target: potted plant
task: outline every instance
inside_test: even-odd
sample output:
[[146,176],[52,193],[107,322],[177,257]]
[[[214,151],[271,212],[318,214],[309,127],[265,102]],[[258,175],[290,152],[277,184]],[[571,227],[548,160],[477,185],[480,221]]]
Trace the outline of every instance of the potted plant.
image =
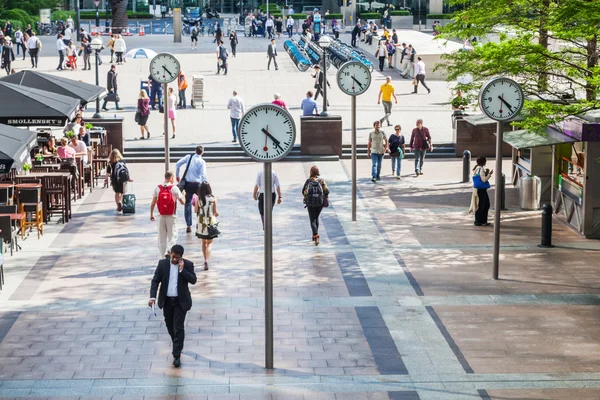
[[23,166],[23,170],[25,171],[25,175],[29,175],[30,171],[32,167],[32,165],[28,163],[24,163]]
[[88,123],[85,124],[85,129],[88,130],[93,130],[96,128],[92,125],[94,124]]
[[35,158],[33,162],[34,165],[41,165],[43,161],[43,156],[41,152],[40,152],[35,155]]
[[75,136],[75,134],[73,130],[70,130],[65,133],[65,137],[68,139],[70,139]]

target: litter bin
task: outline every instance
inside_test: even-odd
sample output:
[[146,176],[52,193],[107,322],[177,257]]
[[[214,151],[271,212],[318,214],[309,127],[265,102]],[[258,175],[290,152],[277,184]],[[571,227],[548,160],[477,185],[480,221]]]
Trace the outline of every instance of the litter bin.
[[540,177],[527,175],[520,178],[519,184],[520,186],[520,205],[521,209],[526,210],[536,210],[540,209],[541,191],[541,181]]

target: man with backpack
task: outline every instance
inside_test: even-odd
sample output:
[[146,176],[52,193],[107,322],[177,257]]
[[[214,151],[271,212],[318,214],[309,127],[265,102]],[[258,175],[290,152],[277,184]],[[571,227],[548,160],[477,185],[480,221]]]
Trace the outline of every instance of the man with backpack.
[[155,222],[154,211],[156,206],[159,212],[158,227],[158,245],[160,256],[170,257],[170,254],[166,251],[176,244],[178,236],[177,228],[176,205],[178,200],[180,204],[185,205],[182,194],[178,186],[174,184],[174,173],[168,170],[165,174],[165,180],[163,184],[159,185],[154,189],[153,196],[150,207],[150,220]]
[[302,190],[304,204],[308,211],[310,223],[313,235],[312,239],[317,246],[319,243],[319,237],[318,233],[319,223],[319,217],[323,208],[329,206],[328,200],[329,190],[324,180],[320,178],[320,172],[317,166],[312,166],[310,170],[310,177],[306,181]]
[[[223,69],[224,71],[224,75],[227,75],[228,69],[227,62],[228,54],[227,50],[223,44],[223,41],[218,41],[218,45],[216,53],[217,53],[217,74],[220,74],[220,70]],[[222,64],[218,63],[221,62]]]

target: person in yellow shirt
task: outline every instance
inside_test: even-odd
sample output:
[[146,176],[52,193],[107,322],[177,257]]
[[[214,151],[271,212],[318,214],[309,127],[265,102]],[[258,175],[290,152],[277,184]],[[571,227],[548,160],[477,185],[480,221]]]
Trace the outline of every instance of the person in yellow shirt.
[[387,41],[388,40],[391,38],[391,34],[390,33],[386,27],[384,27],[383,30],[383,35]]
[[391,82],[391,77],[387,75],[386,82],[380,88],[378,99],[378,104],[382,104],[380,103],[383,102],[384,112],[385,113],[384,117],[379,120],[382,125],[384,120],[388,121],[387,122],[387,126],[393,125],[390,123],[389,116],[391,115],[392,103],[392,96],[396,104],[398,103],[394,87]]
[[178,84],[179,102],[178,107],[176,108],[181,108],[185,109],[186,107],[186,96],[185,92],[188,86],[186,77],[183,71],[180,71],[180,72],[177,79]]

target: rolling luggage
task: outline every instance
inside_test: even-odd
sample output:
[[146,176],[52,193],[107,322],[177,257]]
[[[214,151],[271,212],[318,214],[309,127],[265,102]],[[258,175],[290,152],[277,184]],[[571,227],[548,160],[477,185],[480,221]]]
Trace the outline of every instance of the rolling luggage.
[[136,197],[135,194],[131,193],[127,193],[129,188],[129,184],[126,184],[125,193],[123,194],[122,201],[122,212],[124,215],[127,214],[135,214],[136,201]]

